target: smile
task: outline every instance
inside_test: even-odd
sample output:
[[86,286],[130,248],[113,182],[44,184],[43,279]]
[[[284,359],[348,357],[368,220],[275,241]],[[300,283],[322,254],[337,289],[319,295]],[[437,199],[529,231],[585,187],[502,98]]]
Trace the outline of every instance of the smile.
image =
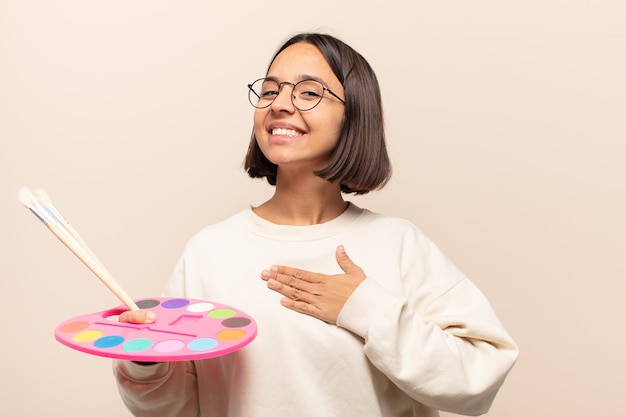
[[271,132],[272,135],[279,136],[295,137],[302,136],[302,132],[297,131],[292,129],[278,128],[273,128]]

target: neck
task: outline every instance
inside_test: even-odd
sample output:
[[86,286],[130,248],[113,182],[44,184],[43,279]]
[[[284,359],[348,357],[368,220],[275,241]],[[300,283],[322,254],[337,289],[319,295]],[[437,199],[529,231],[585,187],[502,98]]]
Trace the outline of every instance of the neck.
[[324,223],[337,217],[346,210],[347,204],[342,197],[339,184],[334,184],[318,177],[310,177],[305,180],[291,181],[282,179],[279,175],[274,195],[267,201],[261,205],[253,209],[258,216],[276,224],[305,226]]

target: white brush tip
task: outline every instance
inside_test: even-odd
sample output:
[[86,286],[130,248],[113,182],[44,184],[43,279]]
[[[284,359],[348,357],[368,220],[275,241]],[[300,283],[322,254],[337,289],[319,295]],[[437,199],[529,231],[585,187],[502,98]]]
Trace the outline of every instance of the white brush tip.
[[51,200],[47,193],[42,189],[39,189],[35,191],[35,194],[40,202],[47,206],[51,204]]
[[18,192],[18,199],[25,207],[30,208],[32,207],[37,200],[35,196],[32,193],[27,187],[21,187]]

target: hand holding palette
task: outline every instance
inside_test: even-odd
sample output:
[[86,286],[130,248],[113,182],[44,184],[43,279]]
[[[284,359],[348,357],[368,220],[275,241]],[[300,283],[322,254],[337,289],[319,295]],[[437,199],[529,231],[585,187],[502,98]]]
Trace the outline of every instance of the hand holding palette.
[[231,307],[221,304],[199,300],[180,298],[153,298],[136,301],[137,307],[155,312],[157,318],[154,324],[137,324],[117,321],[117,316],[128,309],[123,306],[96,313],[79,316],[61,323],[55,330],[55,336],[58,341],[76,350],[95,355],[126,360],[156,362],[207,359],[228,354],[245,346],[253,340],[258,332],[255,321],[248,315]]

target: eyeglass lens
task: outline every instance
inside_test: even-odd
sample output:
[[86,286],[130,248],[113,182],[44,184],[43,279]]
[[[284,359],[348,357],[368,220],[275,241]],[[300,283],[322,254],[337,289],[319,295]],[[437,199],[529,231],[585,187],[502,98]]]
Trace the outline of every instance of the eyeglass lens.
[[[324,86],[319,82],[315,80],[304,80],[295,84],[295,86],[291,85],[293,89],[291,96],[292,104],[298,109],[304,111],[309,110],[316,106],[322,99],[324,92]],[[249,98],[250,102],[254,107],[261,108],[269,107],[279,94],[281,86],[277,81],[270,79],[260,79],[249,85]],[[287,84],[288,88],[290,83],[282,83],[283,85]]]

